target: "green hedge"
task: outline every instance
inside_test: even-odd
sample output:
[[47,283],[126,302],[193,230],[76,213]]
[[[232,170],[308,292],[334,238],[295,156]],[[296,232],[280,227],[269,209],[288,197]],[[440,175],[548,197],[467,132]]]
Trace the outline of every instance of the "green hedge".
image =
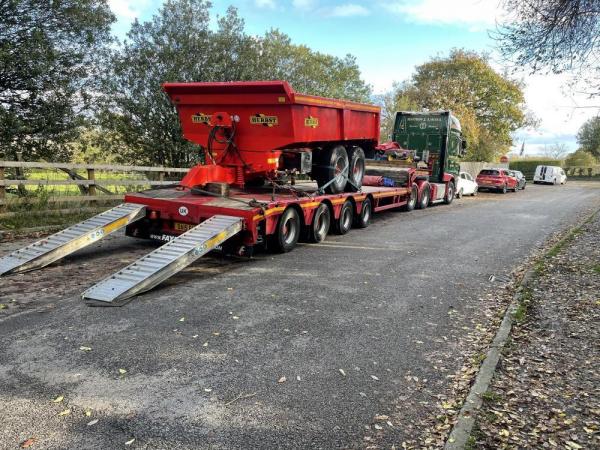
[[532,180],[535,173],[535,170],[538,165],[561,166],[562,164],[562,160],[546,159],[542,159],[538,160],[533,160],[513,161],[509,163],[509,169],[521,171],[524,175],[527,180]]

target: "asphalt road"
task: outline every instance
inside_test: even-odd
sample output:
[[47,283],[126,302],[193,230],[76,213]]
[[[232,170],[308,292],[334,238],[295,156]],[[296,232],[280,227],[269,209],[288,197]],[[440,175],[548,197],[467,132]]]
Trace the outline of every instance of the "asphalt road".
[[[514,266],[542,244],[550,234],[568,226],[583,210],[600,205],[600,188],[572,183],[565,186],[529,186],[525,192],[482,195],[411,213],[377,214],[368,230],[353,230],[346,236],[329,236],[323,245],[303,245],[286,255],[263,254],[248,262],[209,259],[200,262],[122,308],[94,308],[83,305],[78,295],[84,288],[150,250],[149,244],[117,236],[38,272],[8,277],[0,281],[0,301],[10,307],[0,311],[0,448],[15,448],[27,438],[34,438],[33,448],[357,448],[369,446],[374,433],[379,446],[399,445],[416,432],[415,423],[430,411],[428,405],[447,383],[447,376],[463,365],[464,325],[482,309],[483,293],[496,289],[488,280],[490,274],[509,274]],[[26,242],[0,243],[1,255]],[[375,429],[375,416],[390,417]]]

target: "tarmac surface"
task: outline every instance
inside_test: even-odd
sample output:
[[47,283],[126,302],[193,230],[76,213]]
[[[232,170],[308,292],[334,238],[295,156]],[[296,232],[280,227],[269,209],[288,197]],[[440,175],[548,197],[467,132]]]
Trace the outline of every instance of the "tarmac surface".
[[[346,236],[329,236],[322,245],[303,244],[286,255],[259,254],[251,261],[235,261],[213,257],[199,261],[156,289],[119,308],[87,307],[80,301],[82,290],[154,248],[153,244],[116,235],[42,270],[0,279],[0,327],[0,448],[14,448],[31,438],[31,448],[244,448],[367,448],[376,429],[380,446],[401,448],[401,442],[415,434],[417,421],[432,411],[427,404],[447,387],[447,376],[463,365],[465,324],[482,310],[483,293],[494,289],[489,275],[506,275],[552,234],[568,226],[585,210],[600,205],[599,185],[571,182],[565,186],[528,186],[525,191],[505,194],[485,193],[412,213],[390,212],[377,214],[368,230],[352,230]],[[0,256],[28,243],[30,239],[0,244]],[[393,418],[375,427],[377,416]]]

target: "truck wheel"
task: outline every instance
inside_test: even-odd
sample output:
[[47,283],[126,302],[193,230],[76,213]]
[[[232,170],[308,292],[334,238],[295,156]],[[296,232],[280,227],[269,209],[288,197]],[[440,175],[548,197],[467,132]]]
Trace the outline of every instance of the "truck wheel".
[[312,222],[310,228],[310,235],[309,237],[312,242],[317,243],[324,241],[329,231],[331,222],[331,215],[329,207],[325,204],[321,203],[315,211]]
[[454,198],[455,192],[455,186],[453,182],[449,182],[451,183],[448,183],[446,196],[444,198],[444,203],[447,204],[451,204]]
[[315,178],[319,187],[328,186],[324,189],[327,193],[334,194],[343,192],[347,182],[349,162],[348,155],[344,146],[339,145],[322,151],[319,160]]
[[417,186],[413,184],[411,188],[411,194],[405,206],[404,204],[403,210],[408,212],[414,210],[415,207],[417,203],[418,195],[418,191]]
[[281,216],[280,216],[275,234],[271,236],[272,238],[275,249],[279,252],[284,253],[291,251],[296,245],[300,236],[301,228],[300,217],[296,209],[292,207],[288,207]]
[[417,207],[419,209],[424,209],[428,207],[429,206],[430,196],[430,190],[429,186],[426,186],[423,190],[420,201],[418,202]]
[[354,220],[354,225],[358,228],[365,228],[369,226],[372,215],[372,206],[370,198],[366,198],[362,203],[361,213],[357,215]]
[[355,192],[360,190],[362,186],[362,183],[365,171],[365,154],[361,147],[351,147],[348,151],[349,166],[348,179],[345,189],[349,192]]
[[335,222],[335,230],[336,234],[343,235],[347,233],[350,229],[352,225],[353,221],[353,206],[351,202],[347,200],[343,205],[340,212],[339,218]]

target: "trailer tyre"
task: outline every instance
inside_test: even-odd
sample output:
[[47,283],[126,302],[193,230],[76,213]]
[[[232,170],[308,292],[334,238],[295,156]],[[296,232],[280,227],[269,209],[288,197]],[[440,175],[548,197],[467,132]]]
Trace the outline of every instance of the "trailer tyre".
[[318,164],[315,168],[315,178],[319,187],[328,186],[324,189],[327,193],[334,194],[343,192],[346,186],[347,182],[349,163],[348,155],[344,146],[339,145],[322,151],[318,160]]
[[357,228],[365,228],[369,226],[371,220],[372,214],[372,206],[371,201],[368,197],[363,201],[362,206],[361,213],[356,216],[354,221]]
[[355,192],[361,190],[363,179],[365,172],[365,154],[361,147],[353,147],[348,150],[349,167],[348,180],[345,189],[349,192]]
[[342,206],[340,211],[339,218],[335,222],[335,230],[336,234],[343,235],[347,233],[350,229],[352,225],[353,221],[354,211],[353,204],[347,200]]
[[444,198],[444,203],[447,204],[451,204],[454,198],[455,194],[455,187],[454,182],[449,182],[451,183],[448,183],[446,196]]
[[301,231],[301,224],[300,217],[296,209],[292,207],[288,207],[281,216],[280,216],[275,234],[271,236],[275,250],[281,253],[286,253],[292,250],[296,245],[299,239]]
[[311,242],[318,243],[324,241],[329,231],[331,222],[331,213],[329,208],[325,203],[321,203],[315,211],[312,222],[310,228],[310,233],[309,238]]
[[429,206],[430,196],[430,190],[429,186],[427,186],[423,189],[420,200],[417,205],[418,210],[419,209],[424,209],[428,207]]
[[405,206],[404,204],[403,210],[408,212],[414,210],[417,205],[418,195],[418,191],[417,186],[413,184],[411,188],[411,194]]

